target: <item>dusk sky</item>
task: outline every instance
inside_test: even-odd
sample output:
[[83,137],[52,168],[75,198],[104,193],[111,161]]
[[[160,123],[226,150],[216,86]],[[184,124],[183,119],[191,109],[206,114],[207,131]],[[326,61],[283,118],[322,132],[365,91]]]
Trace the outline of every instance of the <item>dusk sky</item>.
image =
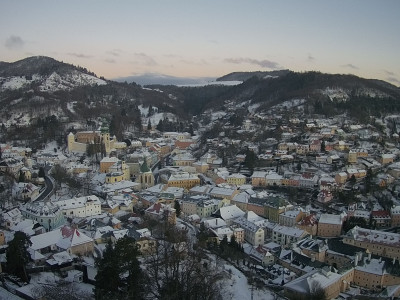
[[353,74],[368,78],[378,78],[400,86],[400,0],[373,1],[367,0],[330,1],[318,0],[230,1],[208,0],[199,1],[181,0],[131,0],[107,1],[81,0],[57,1],[53,0],[23,1],[4,0],[0,4],[0,61],[12,62],[29,56],[43,55],[84,67],[109,79],[147,73],[157,73],[183,77],[218,77],[234,71],[246,71],[288,69],[299,71],[314,70],[329,73]]

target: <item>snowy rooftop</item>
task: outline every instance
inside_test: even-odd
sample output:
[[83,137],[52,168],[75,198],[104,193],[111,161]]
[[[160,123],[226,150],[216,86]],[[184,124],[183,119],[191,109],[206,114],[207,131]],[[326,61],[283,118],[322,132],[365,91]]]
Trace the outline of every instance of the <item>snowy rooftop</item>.
[[342,219],[341,215],[325,214],[321,214],[321,216],[319,220],[319,223],[332,224],[341,225],[342,223]]
[[384,245],[395,246],[400,248],[400,234],[380,231],[375,230],[366,229],[356,226],[348,232],[345,236],[352,238],[357,241],[363,241],[378,244]]
[[301,237],[305,232],[305,231],[294,227],[290,227],[278,225],[274,227],[273,232],[275,232],[286,235],[287,236],[297,237]]

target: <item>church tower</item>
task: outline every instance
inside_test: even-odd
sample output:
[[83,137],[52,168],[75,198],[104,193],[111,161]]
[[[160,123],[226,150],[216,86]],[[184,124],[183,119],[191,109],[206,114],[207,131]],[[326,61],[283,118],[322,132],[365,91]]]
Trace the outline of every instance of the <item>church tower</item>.
[[109,128],[104,120],[101,127],[101,140],[105,147],[105,151],[107,154],[111,152],[111,146]]
[[137,180],[137,182],[141,184],[141,187],[142,189],[154,186],[155,180],[154,176],[152,172],[148,167],[146,159],[145,159],[143,163],[140,167],[140,174]]

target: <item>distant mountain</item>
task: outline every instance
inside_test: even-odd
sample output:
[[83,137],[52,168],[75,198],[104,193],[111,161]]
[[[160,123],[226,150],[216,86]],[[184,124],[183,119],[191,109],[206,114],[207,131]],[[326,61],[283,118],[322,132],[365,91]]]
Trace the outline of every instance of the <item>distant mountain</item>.
[[262,79],[270,78],[274,78],[285,75],[291,71],[287,70],[277,70],[275,71],[264,71],[244,72],[235,72],[228,74],[216,79],[216,81],[245,81],[255,76]]
[[118,82],[125,82],[130,83],[134,82],[143,86],[148,85],[180,85],[201,84],[216,80],[215,78],[209,77],[189,78],[183,77],[178,77],[167,75],[156,73],[145,73],[147,74],[134,75],[126,77],[115,78],[114,80]]

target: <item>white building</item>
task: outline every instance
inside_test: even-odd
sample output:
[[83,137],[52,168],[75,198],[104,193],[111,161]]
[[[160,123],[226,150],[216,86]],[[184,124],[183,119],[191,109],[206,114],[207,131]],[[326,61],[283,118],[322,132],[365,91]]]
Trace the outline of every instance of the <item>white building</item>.
[[278,244],[285,246],[289,245],[295,242],[297,242],[309,234],[304,230],[292,227],[283,226],[277,225],[279,226],[275,226],[273,230],[272,241]]
[[53,203],[58,205],[63,212],[64,217],[87,217],[101,214],[101,203],[98,197],[94,195],[90,195],[92,196],[87,196],[58,201]]

